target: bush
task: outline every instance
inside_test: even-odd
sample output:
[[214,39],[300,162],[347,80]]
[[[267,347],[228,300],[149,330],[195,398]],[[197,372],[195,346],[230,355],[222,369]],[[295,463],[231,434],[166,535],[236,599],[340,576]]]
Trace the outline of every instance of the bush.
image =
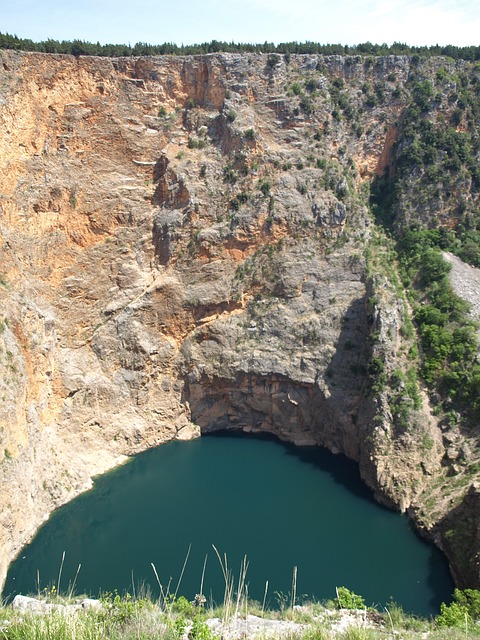
[[310,115],[314,113],[315,109],[313,102],[310,97],[303,96],[300,102],[300,106],[303,111],[308,115]]
[[238,194],[230,201],[230,208],[234,210],[235,211],[237,211],[241,206],[242,205],[247,203],[249,199],[249,195],[245,192],[242,192]]
[[227,183],[231,184],[235,184],[237,182],[238,178],[232,166],[231,165],[227,165],[223,170],[224,181]]
[[192,603],[187,600],[184,596],[180,596],[175,599],[172,596],[172,601],[170,605],[171,611],[172,611],[184,617],[189,618],[193,618],[196,612],[195,607]]
[[188,138],[188,142],[187,144],[189,149],[202,149],[206,146],[206,142],[203,140],[194,137],[190,137]]
[[439,249],[437,248],[429,248],[424,253],[421,265],[421,272],[422,284],[427,285],[434,281],[439,281],[451,271],[451,265],[444,260]]
[[374,394],[383,392],[385,390],[387,381],[387,375],[385,371],[385,363],[382,357],[377,356],[372,359],[368,365],[368,376],[371,388],[371,390]]
[[271,186],[269,181],[267,179],[260,184],[260,190],[265,197],[269,195]]
[[461,590],[456,588],[453,595],[454,601],[467,609],[468,613],[474,621],[480,620],[480,591],[476,589],[469,589]]
[[466,607],[455,602],[452,602],[449,606],[444,603],[441,603],[440,608],[440,613],[436,619],[436,624],[441,627],[465,627],[465,625],[471,625],[473,621],[470,616]]
[[335,601],[337,608],[342,609],[365,609],[365,602],[363,597],[354,593],[354,592],[345,587],[338,587],[336,591],[337,591],[337,597]]
[[267,64],[268,68],[273,69],[276,65],[280,63],[280,56],[276,54],[272,54],[268,56]]
[[412,92],[414,101],[417,105],[422,111],[426,111],[430,108],[431,100],[434,94],[433,85],[429,80],[425,80],[415,84]]
[[193,620],[192,626],[188,636],[190,640],[215,640],[216,636],[215,635],[203,619],[198,616],[196,616]]

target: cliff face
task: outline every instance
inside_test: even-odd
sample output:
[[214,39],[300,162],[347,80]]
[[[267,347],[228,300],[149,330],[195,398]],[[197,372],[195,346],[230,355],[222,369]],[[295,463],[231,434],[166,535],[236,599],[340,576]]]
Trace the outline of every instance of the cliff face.
[[[411,62],[406,58],[362,58],[218,54],[201,57],[108,59],[2,52],[0,67],[0,240],[2,248],[0,291],[0,441],[0,583],[10,561],[50,511],[87,488],[92,478],[130,455],[174,438],[187,439],[213,429],[228,428],[270,432],[298,444],[320,444],[357,460],[364,478],[382,502],[413,513],[425,532],[432,531],[456,566],[459,583],[478,584],[478,574],[457,566],[455,552],[442,542],[442,532],[456,527],[448,515],[467,496],[472,467],[461,463],[453,483],[443,467],[449,448],[476,450],[475,438],[457,431],[446,441],[425,393],[415,381],[408,386],[414,335],[404,330],[411,312],[396,273],[390,245],[368,210],[369,181],[388,166],[406,101]],[[463,543],[472,538],[468,526],[457,534]],[[430,60],[432,74],[444,63]],[[383,100],[372,101],[371,85]]]

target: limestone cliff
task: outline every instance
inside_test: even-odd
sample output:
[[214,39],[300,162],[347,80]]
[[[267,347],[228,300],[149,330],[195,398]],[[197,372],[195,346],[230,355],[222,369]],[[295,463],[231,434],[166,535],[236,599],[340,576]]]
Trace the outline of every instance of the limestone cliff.
[[[455,432],[447,443],[425,393],[414,379],[415,403],[406,387],[415,335],[404,330],[412,312],[398,279],[389,243],[369,213],[369,181],[390,165],[399,119],[407,103],[412,61],[407,57],[366,58],[216,54],[201,57],[101,58],[2,52],[0,69],[0,239],[1,245],[0,446],[0,583],[9,563],[51,510],[78,494],[99,474],[129,455],[174,438],[187,439],[216,428],[267,431],[296,444],[319,444],[358,460],[362,475],[380,501],[413,514],[425,532],[432,532],[453,563],[459,583],[479,586],[478,572],[465,571],[441,535],[453,529],[463,544],[472,538],[469,526],[457,531],[449,513],[464,500],[477,503],[468,488],[473,466],[461,464],[453,483],[442,464],[453,441],[475,458],[475,436]],[[429,61],[433,75],[445,61]],[[371,86],[383,98],[373,101]]]

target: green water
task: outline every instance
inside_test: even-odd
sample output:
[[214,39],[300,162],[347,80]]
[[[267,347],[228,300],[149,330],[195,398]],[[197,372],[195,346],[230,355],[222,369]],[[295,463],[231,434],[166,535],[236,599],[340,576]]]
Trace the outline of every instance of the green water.
[[157,586],[150,563],[154,563],[162,584],[174,592],[189,548],[190,552],[179,592],[190,599],[199,591],[205,555],[207,559],[203,591],[207,597],[220,602],[223,596],[223,578],[212,545],[227,555],[230,566],[237,577],[243,556],[247,555],[249,597],[262,601],[267,580],[269,606],[278,606],[278,594],[291,592],[293,567],[298,567],[297,593],[322,600],[335,597],[335,586],[345,586],[364,596],[368,604],[385,605],[391,596],[408,611],[425,615],[437,613],[440,601],[448,601],[453,587],[445,561],[438,550],[418,537],[405,517],[378,506],[360,480],[355,464],[320,449],[291,447],[272,440],[222,434],[188,442],[171,443],[139,455],[125,465],[96,480],[94,488],[56,512],[14,562],[8,574],[4,596],[38,591],[38,576],[41,589],[57,583],[62,554],[66,552],[60,585],[65,591],[80,566],[75,592],[95,595],[102,591],[131,592],[144,582],[156,594]]

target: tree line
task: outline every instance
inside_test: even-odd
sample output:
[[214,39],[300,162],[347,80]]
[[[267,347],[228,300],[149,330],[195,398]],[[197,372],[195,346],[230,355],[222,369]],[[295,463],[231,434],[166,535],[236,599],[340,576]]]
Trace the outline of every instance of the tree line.
[[480,60],[480,46],[459,47],[452,45],[441,46],[437,45],[416,47],[394,41],[393,45],[375,44],[368,42],[352,46],[339,44],[322,44],[314,42],[290,42],[277,44],[266,42],[262,44],[240,43],[213,40],[205,43],[188,45],[178,45],[174,43],[166,43],[154,45],[141,42],[134,44],[101,44],[76,39],[71,41],[49,39],[39,42],[0,32],[0,49],[8,49],[48,53],[113,57],[167,55],[198,55],[223,52],[248,53],[272,53],[288,55],[295,54],[352,55],[369,56],[403,55],[427,57],[438,56],[446,56],[453,59]]

